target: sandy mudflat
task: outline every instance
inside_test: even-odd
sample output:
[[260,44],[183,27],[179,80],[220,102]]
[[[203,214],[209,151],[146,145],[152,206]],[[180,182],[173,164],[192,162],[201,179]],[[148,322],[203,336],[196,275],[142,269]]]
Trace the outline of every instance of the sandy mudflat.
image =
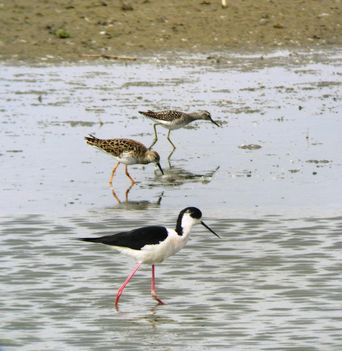
[[227,0],[228,8],[222,8],[220,0],[173,0],[169,1],[153,0],[120,1],[116,0],[15,0],[11,1],[0,1],[0,59],[36,60],[44,57],[53,60],[78,60],[92,54],[123,55],[130,55],[177,50],[187,51],[240,50],[265,50],[286,47],[295,47],[340,46],[342,42],[342,5],[341,0],[293,0],[289,1],[267,0]]

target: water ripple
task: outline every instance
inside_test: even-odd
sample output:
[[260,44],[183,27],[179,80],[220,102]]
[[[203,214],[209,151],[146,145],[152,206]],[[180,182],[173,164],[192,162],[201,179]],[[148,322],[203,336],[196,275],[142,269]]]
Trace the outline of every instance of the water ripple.
[[2,293],[0,300],[3,337],[1,343],[5,350],[14,347],[23,350],[54,349],[62,348],[70,350],[89,349],[109,350],[113,347],[126,350],[152,348],[174,350],[181,349],[226,349],[243,350],[251,348],[267,351],[276,347],[286,350],[338,350],[341,343],[342,320],[339,307],[342,299],[341,241],[335,230],[342,225],[342,217],[329,218],[289,219],[279,217],[254,220],[246,219],[217,220],[214,226],[223,238],[219,241],[200,228],[196,229],[187,247],[164,264],[157,266],[157,280],[160,294],[168,304],[156,307],[149,295],[150,268],[142,269],[132,281],[122,297],[121,307],[118,313],[113,307],[113,300],[117,289],[131,269],[133,262],[101,245],[87,245],[74,239],[86,234],[123,230],[126,226],[133,227],[149,223],[150,212],[132,222],[123,218],[115,219],[104,216],[96,225],[90,217],[76,217],[52,220],[42,216],[29,216],[12,219],[3,218],[1,228],[0,265]]

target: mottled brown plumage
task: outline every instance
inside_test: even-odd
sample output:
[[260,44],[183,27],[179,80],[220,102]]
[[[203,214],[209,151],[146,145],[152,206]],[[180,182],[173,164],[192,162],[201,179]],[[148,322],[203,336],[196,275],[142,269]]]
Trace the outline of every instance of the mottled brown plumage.
[[187,115],[186,113],[174,110],[154,111],[149,110],[145,112],[139,110],[139,113],[145,115],[145,116],[155,120],[169,122],[174,122],[183,120]]
[[171,130],[181,128],[190,123],[196,120],[208,120],[217,126],[220,125],[211,118],[211,114],[207,111],[200,111],[187,113],[179,111],[174,110],[154,111],[149,110],[145,112],[137,111],[141,114],[151,119],[155,123],[153,127],[154,127],[155,137],[154,141],[150,147],[151,147],[157,142],[158,138],[157,134],[156,125],[160,125],[170,130],[169,131],[167,137],[167,138],[175,150],[176,147],[171,140],[170,137]]
[[159,162],[160,158],[158,153],[145,147],[142,143],[131,139],[120,138],[116,139],[99,139],[92,135],[88,135],[90,136],[85,137],[87,144],[91,145],[113,156],[118,162],[113,169],[110,179],[109,183],[112,184],[112,180],[115,174],[115,172],[120,163],[125,163],[125,173],[130,179],[133,185],[136,181],[128,174],[127,165],[138,164],[147,164],[153,162],[159,167],[160,171],[164,174]]

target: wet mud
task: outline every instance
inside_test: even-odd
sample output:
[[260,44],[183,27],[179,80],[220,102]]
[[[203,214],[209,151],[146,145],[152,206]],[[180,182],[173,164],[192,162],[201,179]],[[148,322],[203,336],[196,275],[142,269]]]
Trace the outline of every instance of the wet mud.
[[172,52],[176,57],[179,51],[191,52],[236,51],[274,50],[280,48],[309,48],[342,46],[342,30],[341,25],[342,5],[340,0],[315,1],[311,0],[274,1],[264,0],[241,0],[227,1],[227,8],[222,8],[220,0],[200,1],[173,0],[169,1],[143,0],[133,1],[93,0],[89,1],[77,0],[58,0],[54,1],[34,0],[18,0],[0,2],[0,60],[29,61],[91,61],[98,58],[113,60],[122,58],[128,60],[161,52]]

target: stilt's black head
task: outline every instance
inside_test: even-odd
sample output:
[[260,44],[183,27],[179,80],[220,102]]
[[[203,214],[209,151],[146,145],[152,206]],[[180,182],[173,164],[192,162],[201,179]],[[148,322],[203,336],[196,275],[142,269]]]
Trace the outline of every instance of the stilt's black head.
[[191,228],[194,224],[200,223],[216,236],[219,237],[215,232],[202,221],[201,222],[202,214],[202,213],[198,208],[194,207],[187,207],[180,212],[177,220],[176,231],[179,235],[183,235],[183,231],[187,228]]
[[202,217],[202,213],[201,212],[198,208],[194,207],[188,207],[186,208],[185,208],[179,213],[176,226],[176,229],[175,229],[178,234],[181,235],[183,234],[183,226],[182,224],[184,216],[186,216],[194,219],[194,221],[198,220]]
[[181,214],[184,215],[186,213],[190,215],[192,218],[196,219],[200,219],[202,217],[202,213],[198,208],[194,207],[188,207],[184,209],[180,212],[180,216]]

